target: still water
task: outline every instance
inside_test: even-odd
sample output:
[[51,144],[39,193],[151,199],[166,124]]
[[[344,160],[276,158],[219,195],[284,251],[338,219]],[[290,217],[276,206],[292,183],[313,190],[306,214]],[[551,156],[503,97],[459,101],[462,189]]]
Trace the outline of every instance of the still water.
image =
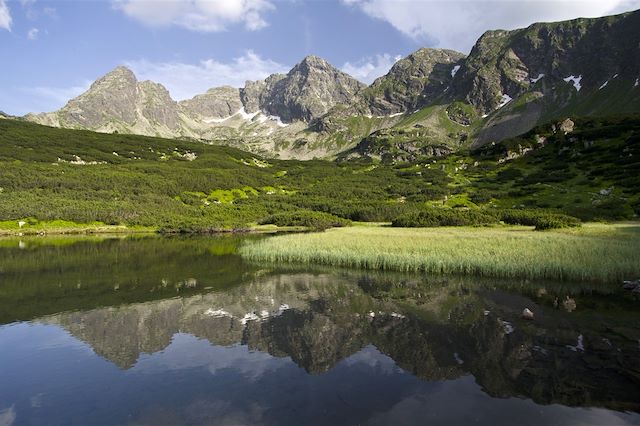
[[[41,238],[0,241],[0,426],[15,425],[424,425],[478,424],[495,425],[640,425],[640,302],[614,288],[547,283],[481,281],[473,279],[367,273],[340,270],[286,269],[246,263],[235,253],[244,236],[187,238]],[[524,306],[535,312],[534,322],[519,318]]]

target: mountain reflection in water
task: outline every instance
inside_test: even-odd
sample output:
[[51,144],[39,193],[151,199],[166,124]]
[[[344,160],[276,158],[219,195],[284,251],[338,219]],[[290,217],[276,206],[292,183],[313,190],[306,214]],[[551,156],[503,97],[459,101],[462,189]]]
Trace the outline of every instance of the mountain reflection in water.
[[[483,282],[471,279],[363,273],[333,270],[280,270],[244,263],[234,249],[245,237],[193,238],[153,238],[118,239],[1,241],[0,252],[0,366],[0,424],[349,424],[509,424],[517,417],[520,424],[640,424],[640,315],[635,301],[613,289],[580,289],[566,284],[505,282]],[[519,318],[524,306],[535,311],[534,322]]]

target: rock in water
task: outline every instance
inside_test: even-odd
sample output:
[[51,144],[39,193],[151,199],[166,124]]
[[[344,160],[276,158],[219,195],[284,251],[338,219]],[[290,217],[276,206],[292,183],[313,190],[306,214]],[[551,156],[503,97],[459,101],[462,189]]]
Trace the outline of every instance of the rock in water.
[[640,288],[640,281],[624,281],[623,284],[623,289],[632,291],[637,289]]
[[567,312],[571,312],[575,310],[577,307],[577,305],[574,299],[567,296],[563,302],[563,304],[562,302],[564,308]]
[[522,317],[523,319],[532,320],[534,319],[534,314],[530,309],[526,308],[525,308],[522,313]]

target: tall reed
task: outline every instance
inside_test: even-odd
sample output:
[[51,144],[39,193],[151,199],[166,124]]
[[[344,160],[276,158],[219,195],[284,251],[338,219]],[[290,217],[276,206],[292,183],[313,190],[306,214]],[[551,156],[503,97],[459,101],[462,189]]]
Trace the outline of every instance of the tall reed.
[[241,254],[250,260],[264,262],[330,265],[356,268],[469,275],[489,277],[543,279],[613,283],[628,279],[640,278],[640,225],[588,225],[580,229],[558,231],[536,232],[524,227],[472,228],[441,228],[415,229],[380,227],[360,227],[333,229],[320,233],[285,235],[249,242],[241,248]]

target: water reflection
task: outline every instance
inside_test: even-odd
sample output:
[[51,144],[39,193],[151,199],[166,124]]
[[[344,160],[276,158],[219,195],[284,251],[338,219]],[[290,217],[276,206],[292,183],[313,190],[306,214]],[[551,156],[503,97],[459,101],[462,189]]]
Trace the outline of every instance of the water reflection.
[[[235,237],[218,239],[121,239],[0,249],[2,319],[7,323],[0,331],[0,424],[452,424],[457,423],[510,424],[516,416],[521,424],[640,424],[640,316],[633,301],[620,294],[582,293],[561,286],[508,283],[498,286],[473,280],[352,273],[341,271],[276,271],[245,264],[232,250],[241,240]],[[519,317],[525,305],[535,311],[535,322]]]

